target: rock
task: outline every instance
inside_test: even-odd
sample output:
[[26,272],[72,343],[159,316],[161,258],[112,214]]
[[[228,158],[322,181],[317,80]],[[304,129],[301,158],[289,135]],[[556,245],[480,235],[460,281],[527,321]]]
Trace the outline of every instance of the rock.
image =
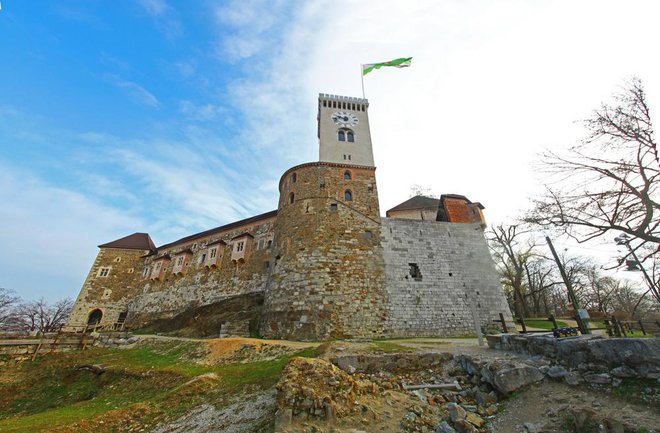
[[626,366],[621,366],[613,369],[610,372],[611,375],[618,378],[630,378],[636,376],[636,374],[634,370]]
[[544,423],[533,423],[527,422],[522,425],[527,433],[542,433],[544,427]]
[[436,428],[435,433],[456,433],[456,430],[452,427],[445,421],[444,421]]
[[470,423],[466,420],[459,420],[455,422],[455,426],[456,430],[460,433],[478,433],[478,429],[472,424]]
[[354,374],[356,372],[356,368],[354,366],[350,365],[348,365],[345,370],[348,374]]
[[138,342],[140,340],[139,337],[135,336],[131,336],[127,341],[130,345],[131,344]]
[[571,372],[564,376],[564,380],[566,384],[573,386],[577,386],[580,382],[580,378],[578,374]]
[[548,370],[549,372],[550,367],[546,365],[541,365],[543,366],[538,367],[539,371],[543,374],[547,374]]
[[622,384],[623,380],[624,379],[617,378],[613,378],[612,381],[612,386],[614,387],[618,387]]
[[625,428],[624,424],[616,420],[605,418],[603,421],[604,432],[607,433],[625,433]]
[[544,376],[537,368],[529,366],[521,366],[519,367],[509,368],[498,371],[494,373],[491,385],[503,394],[509,394],[512,392],[531,384],[542,380]]
[[609,374],[605,373],[588,373],[590,374],[585,374],[584,377],[585,381],[595,384],[607,384],[611,383],[611,377]]
[[479,390],[475,392],[475,397],[474,395],[475,400],[478,404],[479,405],[483,406],[497,402],[497,396],[494,391],[492,391],[488,393],[486,393],[480,390]]
[[560,366],[553,366],[552,368],[551,366],[547,372],[548,376],[554,379],[560,379],[567,375],[569,373],[568,372],[564,367]]
[[293,414],[291,408],[281,408],[276,411],[275,417],[275,424],[276,428],[278,427],[287,426],[291,424]]
[[466,421],[467,421],[475,426],[480,428],[481,427],[485,424],[485,422],[480,416],[476,414],[471,412],[467,412],[466,417]]
[[577,410],[573,409],[573,417],[574,425],[577,431],[584,431],[585,426],[587,426],[589,422],[593,420],[596,416],[596,412],[591,408],[587,407],[582,408]]
[[459,420],[464,420],[466,417],[466,411],[459,405],[455,403],[448,403],[446,407],[452,421],[455,422]]

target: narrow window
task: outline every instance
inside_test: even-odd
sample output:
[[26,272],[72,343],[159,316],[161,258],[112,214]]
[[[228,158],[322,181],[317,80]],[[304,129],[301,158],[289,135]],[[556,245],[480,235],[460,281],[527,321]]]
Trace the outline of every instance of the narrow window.
[[347,158],[346,154],[344,154],[343,157],[344,160],[348,159]]
[[291,192],[289,196],[289,203],[292,204],[294,203],[295,197],[295,196],[293,192]]
[[344,179],[346,180],[350,180],[352,179],[351,172],[349,171],[345,171],[344,175]]
[[200,258],[200,263],[204,263],[206,259],[206,253],[203,253]]
[[113,261],[117,262],[121,262],[121,257],[118,257]]
[[256,249],[260,250],[263,249],[264,245],[264,241],[262,238],[261,240],[259,240],[258,244],[258,248]]
[[324,100],[323,103],[323,107],[327,107],[327,101]]
[[339,131],[338,132],[338,141],[346,141],[346,140],[345,132],[342,130]]
[[350,142],[354,142],[354,133],[352,131],[348,131],[346,135],[347,135],[347,141]]
[[267,249],[271,249],[272,245],[273,240],[272,242],[272,240],[268,240],[267,245]]
[[240,252],[244,250],[244,241],[240,241],[242,242],[237,243],[236,250],[236,252]]
[[209,255],[211,259],[215,258],[217,254],[217,250],[216,248],[209,250]]
[[338,205],[336,203],[332,203],[331,205],[330,203],[330,211],[334,212],[338,210],[337,209]]
[[345,201],[352,201],[353,198],[352,193],[350,190],[346,190],[345,193]]
[[348,160],[351,160],[351,156],[349,153],[348,158]]
[[145,278],[149,275],[150,268],[149,267],[145,267],[143,270],[142,277]]
[[293,173],[292,176],[292,183],[296,183],[297,179],[297,173]]
[[409,272],[411,277],[413,277],[413,279],[417,281],[421,281],[422,279],[422,275],[418,265],[415,263],[409,263],[410,268]]

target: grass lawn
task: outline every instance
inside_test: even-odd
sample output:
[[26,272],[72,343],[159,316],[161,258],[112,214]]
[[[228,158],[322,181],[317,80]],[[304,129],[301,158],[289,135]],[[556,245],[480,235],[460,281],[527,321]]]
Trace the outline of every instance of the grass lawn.
[[[242,391],[247,386],[264,389],[275,385],[284,367],[293,356],[315,357],[317,349],[307,349],[272,360],[234,364],[205,365],[196,363],[192,360],[198,348],[194,343],[172,342],[130,349],[107,349],[91,348],[85,351],[56,353],[38,358],[35,362],[9,363],[0,366],[0,376],[9,378],[0,381],[0,432],[68,431],[101,433],[115,431],[128,431],[135,426],[152,427],[165,419],[170,419],[203,402],[218,402]],[[103,365],[105,372],[99,375],[74,367],[85,364]],[[207,373],[215,373],[212,380],[190,382],[189,380]]]
[[[553,326],[552,322],[545,319],[524,319],[525,323],[527,327],[543,329],[548,330],[552,330]],[[560,327],[564,327],[569,326],[565,322],[561,321],[557,321],[557,325]]]

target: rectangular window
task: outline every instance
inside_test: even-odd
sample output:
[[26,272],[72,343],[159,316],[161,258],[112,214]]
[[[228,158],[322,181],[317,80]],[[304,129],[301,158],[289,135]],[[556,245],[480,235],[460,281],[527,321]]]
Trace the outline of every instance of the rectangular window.
[[109,275],[110,269],[111,268],[105,267],[101,267],[98,273],[99,278],[100,277],[106,277]]
[[331,205],[330,203],[330,211],[337,211],[337,205],[336,203],[332,203]]
[[213,259],[216,257],[217,253],[217,250],[218,249],[214,248],[209,251],[209,256],[212,260]]
[[236,246],[236,252],[240,252],[243,251],[244,247],[244,241],[240,241],[242,242],[238,242]]
[[149,275],[150,268],[146,267],[143,270],[142,277],[145,278]]
[[418,265],[415,263],[409,263],[410,268],[409,271],[411,277],[416,281],[421,281],[422,279],[422,275]]
[[154,269],[157,273],[160,270],[162,262],[161,263],[160,261],[156,263],[154,267]]
[[206,253],[203,253],[200,258],[200,263],[204,263],[206,259]]
[[272,240],[268,240],[267,245],[267,249],[271,249],[272,245],[273,240],[272,242]]
[[183,265],[184,259],[185,257],[182,256],[177,259],[177,261],[176,266],[180,266],[179,267]]

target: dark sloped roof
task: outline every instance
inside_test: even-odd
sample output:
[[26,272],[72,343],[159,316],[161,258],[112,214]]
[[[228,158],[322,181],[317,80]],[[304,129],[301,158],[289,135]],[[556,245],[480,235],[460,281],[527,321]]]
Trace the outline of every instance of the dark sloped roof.
[[148,233],[134,233],[134,234],[97,246],[100,248],[109,248],[128,249],[145,250],[156,251],[156,247]]
[[464,200],[469,204],[473,203],[466,197],[462,195],[456,194],[442,194],[440,200],[443,201],[446,199],[457,199]]
[[233,228],[238,227],[273,217],[277,216],[277,210],[269,212],[245,219],[212,229],[202,232],[185,237],[173,242],[160,246],[159,250],[167,249],[175,245],[187,242],[221,232],[229,230]]
[[437,209],[440,203],[440,199],[422,196],[415,196],[404,202],[388,210],[387,212],[407,210],[432,208],[433,209]]
[[247,232],[245,232],[240,234],[236,236],[235,236],[230,240],[233,240],[238,239],[244,237],[249,237],[253,238],[255,237],[251,234]]

